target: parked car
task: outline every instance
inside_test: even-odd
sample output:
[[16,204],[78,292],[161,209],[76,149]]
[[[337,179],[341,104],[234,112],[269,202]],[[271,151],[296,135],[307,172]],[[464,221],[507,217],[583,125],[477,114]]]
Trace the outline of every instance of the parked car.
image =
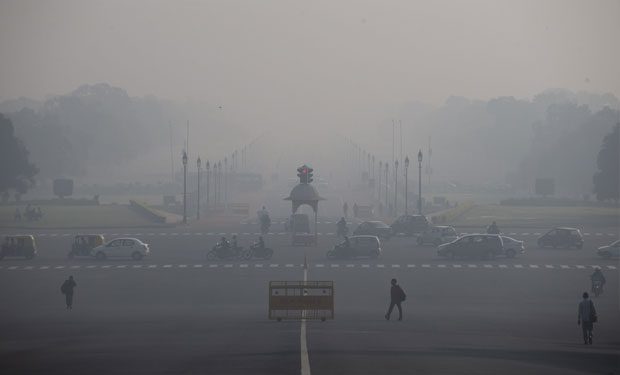
[[37,253],[37,248],[35,240],[32,235],[20,235],[18,236],[5,236],[5,238],[0,251],[0,260],[7,256],[18,257],[24,257],[27,259],[31,259],[35,257]]
[[68,255],[69,258],[72,258],[76,256],[91,256],[91,251],[96,247],[102,245],[105,241],[103,235],[97,234],[90,234],[88,235],[75,235],[73,243],[71,249]]
[[428,228],[424,231],[417,237],[417,241],[418,245],[430,243],[436,246],[445,243],[451,242],[458,238],[458,234],[454,228],[450,226],[433,226]]
[[345,242],[335,245],[333,249],[327,252],[327,257],[331,259],[338,258],[347,258],[364,257],[377,258],[381,255],[382,251],[379,238],[377,236],[363,235],[358,236],[353,236],[349,237],[349,248],[346,247]]
[[525,252],[524,241],[520,241],[510,237],[506,236],[501,236],[503,243],[503,254],[508,258],[514,258],[518,254],[522,254]]
[[358,225],[358,227],[354,230],[353,235],[367,235],[376,236],[382,239],[386,240],[390,238],[392,234],[391,228],[386,224],[380,221],[365,221]]
[[603,246],[598,248],[597,253],[600,256],[604,258],[619,258],[620,256],[620,240],[616,240],[616,241],[608,245]]
[[546,233],[537,240],[538,247],[546,247],[550,246],[554,248],[562,247],[565,248],[575,247],[580,250],[583,246],[583,237],[579,229],[564,227],[559,227],[551,230]]
[[106,244],[95,247],[91,252],[92,256],[99,260],[104,260],[108,258],[125,257],[130,257],[135,260],[139,260],[146,256],[150,253],[149,245],[135,238],[119,238],[110,241]]
[[392,234],[395,235],[399,233],[403,233],[410,236],[421,233],[427,229],[430,225],[427,219],[424,215],[402,215],[395,221],[391,224]]
[[497,255],[501,255],[503,252],[503,244],[502,237],[498,235],[484,234],[473,234],[463,236],[452,242],[440,245],[438,248],[438,256],[447,257],[453,259],[459,257],[468,257],[492,259]]

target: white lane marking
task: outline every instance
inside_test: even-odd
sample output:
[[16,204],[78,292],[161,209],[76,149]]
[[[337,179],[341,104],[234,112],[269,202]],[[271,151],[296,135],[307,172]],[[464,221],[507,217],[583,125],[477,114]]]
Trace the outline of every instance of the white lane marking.
[[49,266],[42,266],[38,269],[44,270],[45,269],[49,269]]
[[530,264],[529,267],[532,268],[536,269],[540,267],[539,266],[534,264]]
[[422,264],[422,268],[429,268],[432,267],[428,264]]
[[564,269],[568,269],[571,268],[567,265],[560,265],[560,268]]
[[514,232],[510,232],[512,233],[509,233],[509,235],[516,235],[518,234]]
[[197,232],[193,234],[197,236],[201,236],[204,234],[201,232]]
[[533,234],[533,235],[538,236],[539,236],[542,234],[538,232],[534,233]]
[[226,264],[225,263],[224,268],[232,268],[233,266],[233,264]]
[[154,233],[147,233],[147,236],[153,236],[156,234]]
[[477,268],[477,265],[475,264],[468,264],[468,268]]
[[329,236],[335,235],[335,233],[331,232],[325,234]]
[[436,267],[441,268],[446,268],[446,265],[444,264],[440,264]]
[[550,269],[554,269],[554,266],[552,265],[545,265],[545,268]]
[[331,224],[331,222],[329,221],[325,221],[324,224]]
[[286,264],[285,267],[287,268],[291,268],[295,266],[292,264]]
[[223,236],[227,235],[228,234],[223,232],[221,233],[217,234]]
[[394,268],[400,268],[400,265],[398,264],[392,264],[391,267]]
[[64,233],[66,234],[62,234],[62,237],[67,237],[71,235],[68,233]]
[[493,268],[493,266],[489,264],[484,264],[483,267],[486,268]]
[[257,268],[263,268],[263,264],[258,263],[260,264],[255,264],[254,267]]
[[201,264],[194,264],[193,267],[196,268],[201,268],[204,266]]
[[386,267],[382,264],[377,264],[376,267],[379,268],[383,268]]
[[216,234],[212,232],[209,232],[205,235],[210,236],[212,236]]
[[601,267],[597,265],[591,265],[590,267],[594,269],[599,268]]
[[10,270],[15,270],[19,267],[17,266],[11,266],[7,268]]
[[614,237],[617,235],[613,233],[608,233],[608,236],[612,236]]
[[452,267],[455,268],[460,268],[463,267],[459,264],[453,264]]
[[240,264],[240,268],[248,268],[248,264]]
[[31,270],[35,267],[33,266],[26,266],[22,269],[25,270]]
[[167,264],[163,265],[163,268],[170,268],[173,266],[170,264]]
[[248,232],[244,232],[243,235],[247,235],[245,236],[250,235],[252,234]]
[[47,234],[39,234],[36,236],[41,237],[45,237],[49,235]]
[[507,268],[507,265],[503,264],[501,264],[500,263],[499,268],[505,268],[503,269]]
[[137,269],[138,268],[142,268],[142,265],[133,265],[132,268]]
[[116,233],[112,233],[111,236],[117,236],[120,234]]
[[279,264],[270,264],[269,267],[271,268],[275,268],[279,267]]
[[407,264],[407,268],[414,268],[417,266],[414,264]]
[[210,263],[209,268],[217,268],[218,266],[218,264],[211,264]]
[[364,268],[368,268],[371,266],[368,264],[362,264],[361,267]]
[[148,268],[153,269],[158,267],[158,265],[149,265]]
[[515,264],[514,267],[515,268],[523,268],[523,265],[519,264]]
[[61,266],[63,265],[54,267],[56,269],[64,269],[65,267],[66,266]]
[[589,236],[592,234],[588,233],[583,233],[584,236]]
[[584,269],[586,267],[582,265],[576,265],[576,268],[580,269]]
[[119,265],[115,267],[118,269],[122,269],[128,267],[125,265]]
[[178,265],[178,268],[187,268],[187,265],[185,264],[182,264]]
[[331,264],[330,267],[333,268],[339,268],[340,265],[338,264]]
[[167,233],[159,233],[160,236],[166,236],[169,234]]
[[617,267],[612,265],[608,265],[607,268],[613,270],[617,269]]
[[315,264],[315,267],[318,268],[323,268],[324,266],[324,264]]
[[524,236],[529,236],[530,233],[526,232],[521,234]]
[[92,269],[98,267],[95,265],[89,265],[85,267],[88,269]]
[[356,266],[353,264],[348,264],[347,263],[346,268],[353,268]]

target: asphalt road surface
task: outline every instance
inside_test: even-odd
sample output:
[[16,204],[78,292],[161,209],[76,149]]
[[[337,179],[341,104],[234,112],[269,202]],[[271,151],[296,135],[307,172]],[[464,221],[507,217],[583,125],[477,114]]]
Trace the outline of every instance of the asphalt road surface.
[[[526,240],[526,253],[514,259],[475,260],[469,259],[449,260],[438,258],[433,246],[416,246],[413,238],[397,237],[383,244],[384,254],[377,260],[364,259],[331,261],[325,258],[325,252],[337,242],[332,221],[320,225],[319,247],[290,247],[290,238],[274,225],[273,234],[266,236],[267,245],[275,249],[273,260],[207,262],[205,253],[222,234],[238,233],[243,247],[256,239],[257,225],[250,223],[188,231],[181,229],[88,230],[106,235],[106,239],[125,235],[139,238],[150,244],[152,255],[140,261],[121,260],[66,259],[74,233],[67,231],[36,231],[39,254],[34,260],[10,259],[0,260],[0,374],[300,374],[304,346],[309,359],[306,374],[620,374],[620,320],[618,260],[604,260],[595,255],[596,248],[617,238],[618,228],[582,228],[586,242],[583,250],[537,249],[535,238],[547,228],[502,228],[513,237]],[[306,258],[308,280],[333,280],[335,284],[335,320],[307,322],[304,345],[299,321],[278,322],[267,320],[269,280],[302,280]],[[596,265],[602,268],[608,281],[602,296],[593,299],[599,313],[592,346],[582,345],[576,314],[581,293],[589,288],[588,276]],[[389,279],[395,276],[408,294],[403,322],[383,319],[389,300]],[[77,283],[73,311],[66,311],[59,284],[71,274]],[[461,232],[474,232],[476,228],[456,228]]]

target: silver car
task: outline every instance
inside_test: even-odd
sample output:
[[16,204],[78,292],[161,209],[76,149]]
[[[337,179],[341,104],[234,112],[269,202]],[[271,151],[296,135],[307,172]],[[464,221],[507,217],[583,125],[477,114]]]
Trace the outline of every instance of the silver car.
[[616,240],[616,241],[608,245],[603,246],[598,248],[597,253],[600,256],[604,258],[610,258],[614,257],[616,258],[620,257],[620,240]]
[[520,241],[510,237],[505,236],[501,236],[503,241],[503,254],[508,258],[514,258],[518,254],[522,254],[525,252],[524,243],[523,241]]

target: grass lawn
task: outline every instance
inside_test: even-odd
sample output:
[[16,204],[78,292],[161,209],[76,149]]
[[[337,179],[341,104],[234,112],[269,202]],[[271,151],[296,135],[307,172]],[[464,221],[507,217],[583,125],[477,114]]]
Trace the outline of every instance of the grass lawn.
[[608,207],[526,207],[491,205],[477,205],[455,220],[453,225],[485,227],[495,220],[500,227],[538,227],[545,228],[553,226],[573,226],[578,227],[586,226],[613,227],[618,228],[620,224],[620,209]]
[[[119,205],[101,205],[99,206],[41,206],[43,213],[43,218],[38,221],[29,222],[22,218],[22,222],[15,222],[13,219],[16,206],[0,206],[0,228],[20,227],[43,228],[60,228],[101,227],[128,227],[149,226],[156,225],[125,206]],[[19,206],[23,216],[24,206]]]

